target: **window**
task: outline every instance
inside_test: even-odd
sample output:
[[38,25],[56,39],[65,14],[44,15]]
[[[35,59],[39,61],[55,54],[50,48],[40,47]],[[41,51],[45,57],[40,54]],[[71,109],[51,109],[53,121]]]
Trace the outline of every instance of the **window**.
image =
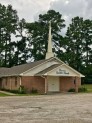
[[17,77],[15,77],[15,86],[17,86]]

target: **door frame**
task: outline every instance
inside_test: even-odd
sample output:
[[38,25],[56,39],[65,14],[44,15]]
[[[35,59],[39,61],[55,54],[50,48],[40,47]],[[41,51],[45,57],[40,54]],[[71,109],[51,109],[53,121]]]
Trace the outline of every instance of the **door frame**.
[[[58,76],[48,76],[47,78],[48,88],[48,92],[60,92],[60,77]],[[58,90],[54,91],[55,90],[51,91],[49,89],[49,79],[48,81],[49,77],[50,77],[54,78],[52,77],[56,78],[54,77],[58,78],[58,84],[57,87],[58,85]],[[53,80],[52,79],[52,81],[53,81]]]

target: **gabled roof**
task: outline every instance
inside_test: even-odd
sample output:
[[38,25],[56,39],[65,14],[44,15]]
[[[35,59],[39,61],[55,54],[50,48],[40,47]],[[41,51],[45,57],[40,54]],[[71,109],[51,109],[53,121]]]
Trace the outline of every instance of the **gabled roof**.
[[41,71],[34,75],[37,75],[35,76],[40,75],[44,75],[44,74],[49,72],[49,71],[53,70],[58,67],[62,65],[66,65],[67,67],[72,69],[72,70],[76,72],[82,76],[83,76],[83,75],[69,66],[67,65],[63,62],[57,58],[53,57],[51,57],[51,58],[43,60],[33,62],[20,65],[9,68],[0,68],[0,77],[11,76],[19,76],[26,72],[29,72],[30,70],[34,70],[33,69],[38,67],[42,65],[43,64],[48,63],[46,62],[51,62],[52,60],[57,61],[58,61],[58,64],[54,64],[53,66],[53,64],[49,67],[44,69],[44,70]]
[[18,75],[36,66],[46,61],[44,60],[39,60],[41,61],[37,61],[33,62],[20,65],[12,67],[10,71],[10,74],[13,75]]
[[48,61],[53,60],[53,59],[58,61],[59,63],[60,61],[59,62],[58,60],[53,57],[52,58],[41,60],[33,62],[20,65],[15,66],[10,68],[0,68],[0,77],[9,76],[17,76],[29,70],[34,68],[35,67],[36,67]]
[[[56,71],[56,69],[63,71],[61,70],[63,70],[69,73],[69,75],[65,74],[67,75],[63,75],[64,76],[73,76],[84,77],[86,77],[71,67],[65,64],[61,64],[63,65],[60,65],[49,71],[44,74],[47,75],[51,75],[51,72]],[[59,74],[60,77],[60,75],[63,76],[61,75],[63,74]],[[62,67],[65,66],[65,68]],[[72,71],[72,75],[71,73]]]
[[[63,66],[67,66],[65,67],[69,70],[68,71],[70,70],[74,73],[71,75],[70,74],[66,76],[74,76],[84,77],[86,77],[71,67],[65,64],[56,64],[54,65],[53,65],[47,68],[42,71],[41,71],[34,75],[37,76],[43,76],[52,75],[50,73],[54,71],[56,71],[56,69],[62,69]],[[61,74],[57,75],[53,74],[55,76],[64,76]],[[75,72],[76,75],[74,75]],[[69,73],[70,73],[70,72],[69,71]]]
[[0,70],[0,77],[4,76],[5,75],[10,72],[10,68],[1,67]]
[[0,76],[9,76],[18,75],[28,70],[29,69],[34,67],[46,61],[47,60],[41,60],[39,61],[33,62],[20,65],[9,68],[0,68]]
[[54,65],[53,65],[47,68],[42,71],[38,72],[40,73],[35,74],[35,76],[39,76],[43,75],[48,72],[61,65],[62,64],[56,64]]

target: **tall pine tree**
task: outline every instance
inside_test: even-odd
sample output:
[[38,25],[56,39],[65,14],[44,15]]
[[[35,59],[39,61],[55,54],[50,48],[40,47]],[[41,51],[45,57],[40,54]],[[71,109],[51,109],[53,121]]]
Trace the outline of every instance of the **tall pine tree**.
[[76,17],[72,19],[72,22],[69,26],[67,30],[66,37],[66,44],[67,42],[66,47],[65,59],[69,64],[69,65],[76,69],[76,70],[81,71],[82,64],[83,58],[83,18]]
[[65,27],[64,21],[65,22],[63,18],[62,20],[62,15],[60,13],[53,10],[49,10],[47,13],[42,15],[41,13],[39,16],[39,20],[36,22],[32,23],[28,23],[27,26],[29,32],[31,36],[30,44],[31,48],[30,50],[31,54],[31,58],[32,56],[34,60],[37,60],[44,59],[46,54],[48,41],[48,31],[49,21],[51,21],[52,29],[52,36],[53,46],[54,46],[53,50],[58,57],[58,54],[62,53],[62,51],[60,47],[62,46],[62,41],[60,40],[64,38],[59,34],[61,33],[61,29]]

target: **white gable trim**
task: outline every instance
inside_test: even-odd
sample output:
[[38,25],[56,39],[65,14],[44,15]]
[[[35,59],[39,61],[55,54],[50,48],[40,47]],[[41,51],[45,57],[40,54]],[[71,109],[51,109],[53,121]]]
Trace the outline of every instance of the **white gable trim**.
[[65,64],[64,63],[65,66],[72,70],[76,73],[80,75],[80,77],[85,77],[85,76],[76,70],[69,66]]
[[65,66],[76,73],[78,75],[80,76],[78,77],[86,77],[74,69],[69,66],[65,64],[63,64],[59,66],[46,73],[43,75],[46,75],[60,67]]
[[28,70],[20,74],[21,75],[25,74],[26,72],[30,72],[29,71],[34,69],[50,61],[51,60],[55,59],[62,63],[65,63],[63,62],[57,58],[55,57],[53,57],[44,62],[40,64],[35,66],[36,67],[31,68]]
[[35,66],[36,67],[31,68],[28,70],[20,74],[21,75],[25,74],[26,72],[30,72],[29,71],[34,69],[52,60],[55,59],[62,63],[63,64],[59,66],[48,72],[43,75],[47,75],[50,71],[51,72],[59,67],[64,65],[65,66],[76,73],[77,74],[81,77],[86,77],[71,67],[66,64],[62,61],[56,57],[53,57],[51,58],[44,62],[40,64]]
[[54,58],[63,64],[65,64],[65,63],[56,57],[54,57]]

